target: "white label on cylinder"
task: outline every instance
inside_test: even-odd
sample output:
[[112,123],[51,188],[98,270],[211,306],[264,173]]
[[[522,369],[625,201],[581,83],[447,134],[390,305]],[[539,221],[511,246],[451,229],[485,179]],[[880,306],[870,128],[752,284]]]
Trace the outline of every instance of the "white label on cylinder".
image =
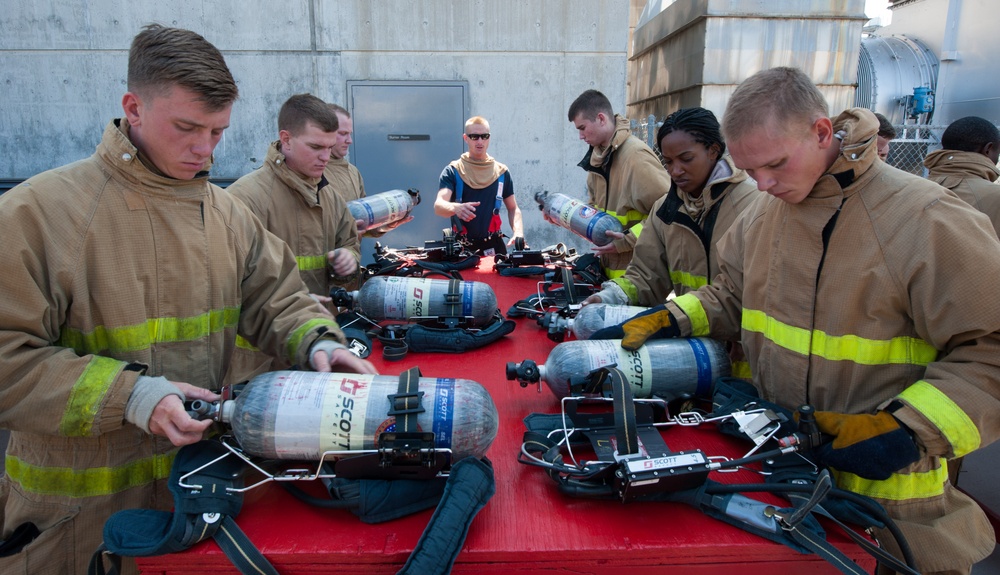
[[312,459],[315,454],[330,450],[360,449],[362,445],[368,392],[373,375],[346,375],[340,380],[321,380],[305,377],[306,372],[299,376],[291,375],[284,379],[277,402],[275,424],[275,450],[282,459]]
[[648,308],[633,306],[606,305],[604,309],[604,326],[607,327],[616,325],[630,319],[642,311],[644,311]]
[[384,303],[384,316],[389,319],[407,319],[411,317],[427,315],[432,279],[425,278],[387,277],[385,282]]
[[559,209],[559,217],[562,222],[568,226],[569,226],[573,216],[573,214],[581,204],[581,202],[571,199],[569,199],[562,204]]
[[635,351],[629,351],[622,348],[619,340],[591,340],[587,342],[593,345],[589,353],[590,371],[613,364],[617,364],[617,368],[624,373],[632,389],[633,395],[637,397],[649,397],[652,383],[651,363],[648,351],[644,345]]
[[384,197],[386,203],[388,214],[395,214],[401,211],[401,202],[399,197],[393,195],[390,197]]

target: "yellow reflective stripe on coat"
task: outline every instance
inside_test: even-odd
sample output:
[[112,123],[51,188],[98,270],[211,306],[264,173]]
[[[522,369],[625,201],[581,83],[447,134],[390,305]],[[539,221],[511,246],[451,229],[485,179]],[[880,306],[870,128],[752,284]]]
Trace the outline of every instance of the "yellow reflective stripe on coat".
[[604,271],[605,275],[609,280],[613,280],[624,276],[627,270],[621,269],[615,269],[605,268]]
[[624,215],[620,215],[616,212],[611,210],[606,210],[606,213],[615,217],[623,226],[627,226],[629,222],[642,221],[648,216],[635,209],[627,211]]
[[289,338],[287,345],[287,358],[291,364],[296,364],[296,353],[306,335],[313,329],[321,326],[325,326],[331,329],[339,329],[338,324],[332,320],[317,318],[307,322],[295,330]]
[[156,343],[194,341],[237,325],[241,308],[237,306],[212,311],[195,316],[184,318],[154,318],[137,325],[110,328],[98,325],[92,332],[86,333],[79,330],[67,328],[61,334],[58,345],[74,349],[81,355],[105,352],[114,354],[144,350]]
[[919,339],[910,337],[897,337],[886,340],[867,339],[854,335],[833,336],[818,330],[810,330],[785,324],[759,310],[743,309],[742,314],[742,326],[745,330],[759,333],[781,347],[805,355],[813,355],[833,361],[847,360],[862,365],[906,364],[913,365],[926,365],[937,359],[938,351],[929,344]]
[[638,302],[638,290],[634,283],[624,277],[621,277],[610,280],[620,287],[628,299],[628,303],[633,303]]
[[743,360],[731,362],[731,376],[748,381],[752,381],[752,372],[748,362]]
[[[606,213],[613,216],[621,223],[623,227],[629,230],[637,239],[641,234],[643,229],[643,225],[642,221],[648,216],[635,209],[627,211],[623,216],[611,210],[607,210]],[[629,222],[634,222],[633,226],[629,227]]]
[[965,412],[946,395],[928,382],[921,380],[916,382],[899,394],[898,398],[906,402],[934,424],[951,444],[955,457],[961,457],[979,448],[981,444],[981,438],[978,428]]
[[708,277],[696,275],[687,272],[679,271],[670,271],[670,278],[672,283],[682,285],[693,290],[695,290],[703,286],[708,284]]
[[252,351],[260,351],[259,349],[243,337],[237,334],[235,343],[236,347],[246,349]]
[[115,379],[127,363],[122,361],[101,356],[92,356],[83,372],[73,385],[60,424],[60,434],[67,436],[87,436],[91,435],[95,417],[107,393]]
[[915,499],[924,499],[942,495],[944,491],[944,485],[948,480],[947,463],[941,458],[939,468],[930,471],[904,474],[894,474],[888,479],[883,481],[866,479],[850,473],[832,469],[831,471],[839,488],[870,497],[896,501]]
[[691,293],[676,297],[673,301],[688,317],[692,327],[691,337],[701,337],[709,335],[709,325],[707,316],[699,299]]
[[74,469],[67,467],[47,467],[31,465],[14,456],[6,455],[5,462],[7,474],[25,490],[38,494],[78,498],[109,495],[150,483],[156,480],[168,478],[176,451],[145,458],[115,467],[103,467],[84,469]]
[[637,239],[641,234],[644,228],[643,224],[641,221],[628,228],[628,231],[632,233]]
[[327,265],[328,261],[326,255],[321,255],[317,256],[296,256],[297,265],[301,271],[310,271],[320,269],[324,269]]

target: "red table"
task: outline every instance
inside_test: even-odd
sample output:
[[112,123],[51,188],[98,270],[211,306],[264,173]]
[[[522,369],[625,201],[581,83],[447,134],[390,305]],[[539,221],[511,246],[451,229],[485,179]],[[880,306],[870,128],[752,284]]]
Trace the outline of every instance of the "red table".
[[[396,374],[417,364],[425,377],[467,378],[480,382],[490,391],[501,417],[498,435],[488,454],[495,467],[497,493],[473,522],[452,573],[465,574],[610,574],[648,575],[665,573],[708,574],[738,572],[742,575],[831,574],[838,571],[815,555],[804,555],[711,518],[686,505],[670,503],[630,503],[576,499],[561,495],[543,471],[516,462],[524,428],[522,418],[533,412],[558,413],[559,401],[545,388],[541,394],[505,379],[505,362],[531,358],[541,365],[554,345],[532,319],[519,319],[517,329],[502,341],[461,355],[412,353],[398,363],[383,362],[378,343],[371,359],[384,374]],[[296,500],[272,482],[248,492],[237,522],[282,575],[329,573],[345,574],[394,574],[406,560],[429,519],[431,510],[379,525],[364,524],[348,511],[319,509]],[[136,560],[144,574],[216,575],[237,572],[213,541],[206,541],[182,553]],[[701,428],[672,428],[663,435],[673,451],[699,447],[708,454],[739,455],[744,449],[706,425]],[[502,277],[492,272],[492,258],[484,258],[478,269],[463,272],[464,279],[488,282],[496,291],[501,311],[535,291],[536,279]],[[835,529],[828,529],[830,541],[870,572],[875,569],[872,558]],[[712,473],[711,479],[727,483],[759,482],[758,475],[743,471],[731,474]]]

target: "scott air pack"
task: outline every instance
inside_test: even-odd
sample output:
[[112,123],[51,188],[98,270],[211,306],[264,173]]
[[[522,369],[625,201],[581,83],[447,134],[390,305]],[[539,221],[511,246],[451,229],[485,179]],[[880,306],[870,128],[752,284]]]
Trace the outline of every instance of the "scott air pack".
[[566,247],[562,242],[540,250],[527,248],[523,237],[517,237],[514,242],[513,250],[506,254],[496,254],[493,269],[501,275],[507,276],[522,277],[545,274],[551,272],[554,266],[563,263],[570,263],[578,257],[575,249]]
[[[382,417],[391,422],[375,431],[359,431],[359,437],[375,434],[373,447],[346,451],[335,449],[318,453],[311,448],[290,447],[300,455],[319,461],[314,473],[300,467],[269,473],[275,465],[246,451],[237,436],[227,434],[182,448],[175,459],[168,485],[175,498],[175,511],[128,510],[113,514],[104,527],[104,543],[92,559],[90,574],[118,573],[121,556],[148,556],[180,551],[212,536],[242,574],[269,575],[278,573],[232,521],[240,509],[244,491],[275,481],[300,499],[325,507],[350,510],[364,521],[376,524],[436,506],[436,510],[405,565],[398,573],[407,575],[448,573],[463,545],[470,522],[496,491],[491,463],[482,455],[495,434],[496,411],[487,393],[480,400],[479,416],[493,417],[492,435],[487,429],[469,450],[456,449],[457,434],[474,433],[473,429],[455,425],[443,437],[438,422],[460,415],[455,393],[447,400],[441,392],[447,380],[428,380],[414,367],[401,374],[388,393],[383,380],[370,386],[344,378],[338,389],[349,388],[355,398],[365,392],[375,393],[357,408],[362,412],[373,405],[389,406]],[[190,413],[223,421],[230,417],[245,418],[246,422],[265,428],[258,438],[240,434],[248,444],[270,456],[290,453],[280,436],[300,423],[294,418],[315,417],[317,412],[330,412],[336,400],[336,384],[327,381],[319,410],[292,407],[298,401],[271,379],[254,379],[240,391],[226,390],[220,403],[190,402]],[[319,480],[325,484],[331,499],[310,497],[291,483]],[[320,436],[314,427],[299,430],[306,443],[334,445],[344,437]],[[243,474],[252,467],[266,477],[244,488]],[[296,382],[286,381],[290,388],[302,388]],[[111,571],[105,570],[105,559],[110,559]]]
[[556,265],[552,270],[545,273],[535,292],[511,306],[507,312],[507,317],[528,317],[536,319],[551,311],[556,311],[568,317],[576,314],[583,300],[599,290],[601,284],[605,279],[601,271],[598,258],[593,254],[586,254],[565,261]]
[[452,327],[458,326],[481,327],[491,322],[497,307],[497,299],[493,290],[488,284],[481,282],[393,276],[376,276],[366,281],[360,290],[349,292],[340,287],[330,293],[336,306],[347,307],[376,322],[390,320],[434,323]]
[[580,307],[574,316],[561,311],[548,312],[536,320],[539,326],[547,330],[547,335],[550,340],[560,342],[564,340],[567,332],[571,333],[579,340],[585,340],[598,330],[617,325],[648,309],[647,307],[624,305],[614,305],[597,303]]
[[[603,366],[615,365],[623,374],[633,396],[637,398],[657,397],[669,401],[686,396],[706,398],[711,397],[713,381],[730,374],[731,366],[724,344],[708,338],[654,339],[633,352],[623,349],[619,340],[574,340],[558,344],[550,352],[542,366],[527,358],[519,363],[508,363],[506,369],[507,380],[517,380],[523,388],[536,383],[540,392],[543,381],[558,398],[585,393],[585,384],[591,380],[591,372]],[[601,390],[589,390],[590,395]]]
[[367,230],[381,227],[404,219],[409,216],[413,208],[420,203],[420,191],[412,188],[407,190],[395,189],[349,201],[347,205],[353,219],[362,223],[358,230],[362,232]]
[[603,246],[612,242],[613,238],[607,235],[608,231],[620,233],[624,231],[622,224],[618,219],[606,212],[563,194],[546,191],[538,191],[535,196],[535,200],[538,204],[541,211],[549,216],[550,220],[598,246]]
[[[409,277],[377,276],[368,280],[359,291],[351,292],[341,289],[331,292],[335,305],[352,307],[355,313],[369,322],[374,328],[369,332],[383,343],[383,358],[390,360],[401,360],[409,351],[459,353],[492,343],[512,332],[516,325],[513,321],[505,320],[497,307],[496,295],[488,284],[480,282]],[[386,320],[405,322],[375,325]]]
[[365,267],[362,277],[367,278],[375,276],[424,276],[433,274],[445,276],[454,279],[461,279],[460,271],[478,266],[481,257],[468,249],[468,245],[451,230],[444,228],[442,240],[426,240],[423,247],[389,248],[376,241],[374,252],[374,262]]
[[[562,493],[576,497],[638,501],[680,502],[693,506],[708,515],[755,534],[784,544],[803,553],[816,553],[846,574],[861,575],[866,572],[827,541],[817,517],[826,517],[880,562],[901,573],[913,574],[912,556],[899,530],[878,503],[869,498],[834,488],[828,471],[818,469],[801,456],[800,446],[779,446],[776,440],[796,431],[796,424],[791,414],[746,392],[744,381],[725,377],[716,382],[712,413],[692,409],[672,414],[663,399],[633,399],[624,374],[612,366],[591,371],[585,390],[600,392],[600,398],[571,396],[562,401],[562,414],[531,414],[525,418],[526,430],[518,462],[544,469]],[[674,426],[694,426],[711,422],[753,442],[754,446],[738,459],[707,455],[698,449],[675,452],[668,448],[660,432]],[[887,528],[904,552],[905,565],[844,524]],[[712,472],[743,468],[763,462],[767,483],[723,484],[709,479]],[[766,492],[786,497],[792,504],[781,508],[747,497],[744,492]],[[592,409],[596,402],[612,405],[612,413]],[[585,456],[589,446],[597,460]]]

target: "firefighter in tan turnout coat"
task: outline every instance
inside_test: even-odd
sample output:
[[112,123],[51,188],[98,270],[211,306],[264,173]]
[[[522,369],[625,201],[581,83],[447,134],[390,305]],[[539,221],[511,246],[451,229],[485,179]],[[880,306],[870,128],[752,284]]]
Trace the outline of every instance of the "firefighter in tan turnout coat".
[[[354,280],[360,259],[360,236],[345,201],[328,182],[324,173],[337,138],[338,120],[335,111],[325,102],[309,94],[297,94],[286,100],[278,114],[279,139],[268,145],[263,165],[230,185],[226,190],[249,207],[267,229],[287,244],[294,254],[301,277],[312,296],[331,313],[335,310],[330,302],[330,293],[336,278],[342,281]],[[290,365],[280,357],[274,358],[262,352],[244,338],[238,337],[236,351],[227,384],[235,384],[269,370],[285,369]]]
[[[136,35],[130,50],[128,92],[123,99],[125,117],[109,123],[93,157],[36,176],[0,197],[0,227],[5,233],[0,259],[0,426],[11,431],[0,490],[0,540],[10,540],[15,530],[37,528],[39,534],[20,541],[0,557],[0,574],[86,573],[88,561],[101,542],[104,522],[113,512],[131,508],[171,509],[173,500],[165,485],[177,447],[199,441],[211,421],[194,421],[184,409],[183,398],[212,400],[228,369],[237,333],[294,363],[322,370],[374,371],[370,364],[351,355],[338,342],[342,333],[307,294],[288,248],[265,230],[244,206],[208,181],[206,168],[228,122],[237,89],[220,52],[196,33],[153,25]],[[134,562],[126,561],[125,572],[135,572]]]
[[604,94],[595,90],[587,90],[570,105],[568,119],[579,132],[579,137],[589,145],[588,152],[578,165],[587,172],[587,203],[617,218],[625,230],[625,234],[604,246],[591,248],[599,255],[603,271],[609,279],[621,277],[633,256],[633,249],[642,233],[645,221],[654,203],[666,193],[670,186],[670,179],[652,150],[644,143],[630,133],[629,120],[614,114],[610,102]]
[[[1000,299],[986,297],[1000,273],[1000,244],[987,217],[939,186],[876,161],[877,119],[867,110],[851,109],[830,121],[823,96],[800,70],[777,68],[753,75],[737,89],[727,107],[723,127],[732,157],[769,195],[745,210],[720,245],[720,276],[709,285],[621,324],[624,347],[635,348],[649,337],[688,335],[741,339],[761,396],[793,410],[805,403],[815,407],[820,428],[835,439],[818,450],[820,463],[830,468],[839,487],[876,498],[898,523],[913,550],[920,572],[965,574],[994,548],[994,533],[982,510],[948,481],[946,462],[998,439],[1000,425]],[[879,540],[898,553],[886,532],[878,532]]]

